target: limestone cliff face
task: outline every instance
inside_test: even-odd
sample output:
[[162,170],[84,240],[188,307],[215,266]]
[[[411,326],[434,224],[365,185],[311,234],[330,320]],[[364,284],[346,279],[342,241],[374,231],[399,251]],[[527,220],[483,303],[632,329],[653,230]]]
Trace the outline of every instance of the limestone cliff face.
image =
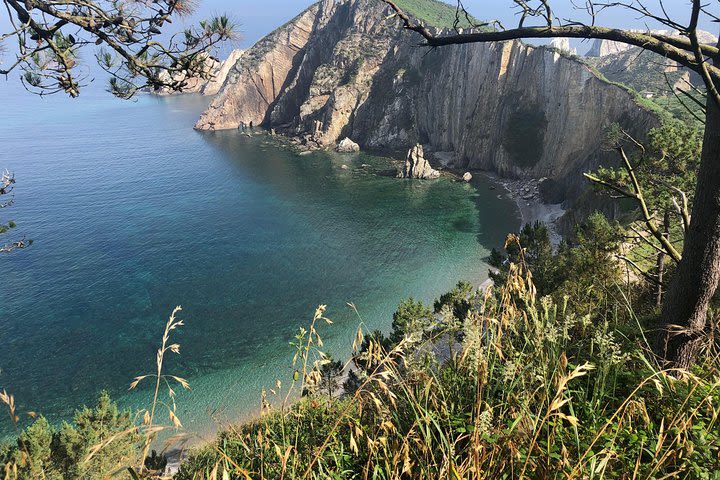
[[297,70],[301,63],[306,43],[315,28],[320,5],[316,4],[305,11],[293,20],[262,39],[244,53],[231,69],[223,87],[196,125],[197,129],[221,129],[236,128],[241,123],[268,124],[266,120],[278,96],[287,90],[286,83],[291,74]]
[[552,177],[574,198],[587,187],[580,174],[610,159],[601,148],[605,128],[614,121],[640,136],[657,122],[654,115],[638,106],[630,94],[597,78],[586,65],[544,48],[535,48],[516,42],[453,46],[432,50],[417,47],[419,36],[403,30],[382,3],[375,0],[322,0],[297,18],[253,47],[238,62],[215,101],[196,126],[202,129],[236,128],[241,122],[263,124],[285,134],[309,138],[322,145],[334,145],[340,138],[349,137],[364,148],[403,151],[418,142],[433,152],[454,152],[452,166],[464,169],[483,169],[514,177]]
[[[690,90],[692,85],[704,87],[701,77],[696,73],[685,68],[672,60],[659,58],[658,56],[642,52],[640,48],[603,40],[597,40],[587,55],[587,60],[608,79],[631,87],[646,96],[666,96],[671,95],[668,83],[676,90]],[[698,35],[700,43],[716,45],[718,39],[708,32],[700,31]],[[680,37],[678,31],[662,30],[653,30],[654,33],[670,36]]]
[[231,70],[236,64],[244,52],[242,49],[235,49],[229,54],[228,58],[221,62],[217,67],[212,78],[205,82],[200,91],[203,95],[214,95],[218,93],[225,82]]
[[230,71],[235,65],[243,53],[242,49],[236,49],[231,52],[226,60],[220,61],[210,56],[205,57],[203,68],[203,75],[195,77],[186,78],[187,72],[183,75],[177,75],[172,77],[165,72],[160,76],[167,82],[176,81],[183,81],[185,85],[180,93],[168,87],[161,88],[150,93],[161,96],[192,93],[198,93],[204,95],[213,95],[217,94],[224,83]]
[[[609,40],[596,39],[586,54],[587,57],[603,57],[620,53],[633,49],[637,52],[637,47],[632,47],[626,44]],[[719,39],[711,33],[706,31],[698,30],[698,39],[700,43],[707,44],[715,46]],[[680,37],[680,33],[676,30],[649,30],[653,33],[662,35]],[[639,32],[643,32],[643,30],[633,30]]]

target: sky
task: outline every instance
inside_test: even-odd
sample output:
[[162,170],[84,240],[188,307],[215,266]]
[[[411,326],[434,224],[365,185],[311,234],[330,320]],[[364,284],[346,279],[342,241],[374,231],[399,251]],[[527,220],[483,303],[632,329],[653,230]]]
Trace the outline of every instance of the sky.
[[[240,43],[242,48],[249,46],[261,37],[294,17],[316,0],[199,0],[198,10],[193,17],[179,23],[194,22],[201,18],[206,18],[214,14],[227,13],[239,24],[243,38]],[[517,23],[516,9],[512,8],[513,0],[464,0],[463,2],[469,11],[477,18],[485,20],[492,19],[500,19],[507,27]],[[645,28],[645,21],[638,20],[637,16],[622,9],[612,9],[601,15],[598,24],[612,27],[635,28]],[[689,0],[663,0],[671,16],[679,18],[687,18]],[[572,9],[572,0],[554,0],[553,5],[557,15],[563,18],[570,16],[577,18],[579,14]],[[701,26],[717,34],[720,29],[719,25],[706,22]],[[0,17],[0,32],[7,30],[8,22],[4,12]],[[660,0],[646,0],[646,5],[654,9],[658,6]],[[651,28],[660,28],[656,25],[650,25]],[[585,2],[575,0],[581,4]],[[454,0],[448,0],[453,4]]]
[[[242,47],[249,46],[262,36],[292,18],[315,1],[312,0],[202,0],[196,16],[200,17],[218,13],[228,13],[239,25],[244,38],[241,42]],[[483,20],[498,19],[508,27],[517,24],[518,18],[512,0],[463,0],[464,5],[475,17]],[[625,10],[616,8],[607,11],[600,15],[597,23],[604,26],[626,28],[662,28],[656,24],[650,24]],[[575,19],[587,20],[587,15],[583,15],[573,9],[571,0],[555,0],[553,4],[557,16],[564,18],[571,17]],[[664,0],[665,6],[672,17],[683,19],[688,17],[690,0]],[[720,29],[719,25],[706,22],[701,27],[717,34]],[[659,4],[659,0],[649,0],[644,3],[650,8],[656,8]]]
[[[218,56],[223,57],[233,48],[247,48],[260,38],[294,17],[316,0],[199,0],[198,11],[191,17],[177,21],[173,25],[179,29],[216,14],[227,13],[239,26],[241,39],[235,43],[224,45]],[[498,19],[507,27],[515,26],[518,20],[512,0],[463,0],[464,4],[473,16],[479,19]],[[601,14],[598,19],[597,24],[605,26],[623,28],[662,28],[656,24],[648,24],[636,15],[623,9],[615,8]],[[553,0],[556,15],[564,19],[570,17],[574,19],[587,20],[587,16],[573,9],[571,0]],[[685,19],[689,12],[689,0],[663,0],[672,18]],[[589,41],[573,40],[573,46],[577,48],[579,53],[584,53],[591,46]],[[700,27],[717,34],[720,28],[717,23],[704,22]],[[8,20],[4,12],[0,14],[0,34],[8,31]],[[645,4],[651,8],[657,8],[661,0],[645,0]],[[6,61],[11,57],[12,45],[7,45],[7,50],[3,56]],[[574,0],[582,4],[584,0]],[[456,0],[447,0],[451,3]]]

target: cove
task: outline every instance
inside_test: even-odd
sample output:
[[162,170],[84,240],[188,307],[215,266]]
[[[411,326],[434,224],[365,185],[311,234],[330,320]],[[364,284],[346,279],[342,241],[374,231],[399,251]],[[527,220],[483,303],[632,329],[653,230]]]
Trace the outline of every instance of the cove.
[[[76,101],[38,98],[6,89],[1,100],[8,112],[0,131],[0,166],[16,173],[15,205],[1,213],[19,223],[13,235],[34,239],[33,247],[0,257],[4,277],[0,297],[0,386],[15,394],[19,410],[40,412],[54,422],[69,419],[76,408],[94,402],[99,391],[106,388],[123,407],[140,408],[149,402],[149,390],[126,391],[133,376],[151,372],[164,323],[175,305],[182,305],[186,325],[175,337],[182,351],[167,364],[168,372],[188,379],[193,391],[178,394],[178,413],[186,428],[193,433],[257,412],[262,386],[272,387],[277,379],[290,382],[293,350],[288,344],[299,327],[307,326],[317,305],[326,303],[334,325],[322,327],[327,350],[339,359],[346,356],[360,319],[345,304],[354,302],[367,329],[388,329],[398,301],[410,296],[430,302],[462,279],[480,282],[487,277],[486,255],[520,224],[514,202],[479,175],[471,185],[445,178],[434,181],[402,181],[381,174],[397,165],[386,158],[364,154],[342,155],[325,151],[299,157],[281,141],[260,133],[249,137],[237,131],[197,132],[191,128],[209,100],[195,96],[160,98],[142,96],[133,102],[122,102],[94,90]],[[0,432],[9,434],[11,426],[3,421]]]

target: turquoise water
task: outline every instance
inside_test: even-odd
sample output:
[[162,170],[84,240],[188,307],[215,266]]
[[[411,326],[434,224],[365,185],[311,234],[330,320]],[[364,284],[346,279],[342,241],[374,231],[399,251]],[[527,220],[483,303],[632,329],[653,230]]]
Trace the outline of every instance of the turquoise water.
[[345,302],[354,302],[369,328],[388,329],[396,304],[410,294],[429,302],[461,279],[484,280],[487,268],[482,259],[519,223],[514,204],[480,178],[472,186],[446,179],[430,182],[401,181],[380,174],[394,167],[387,159],[360,154],[345,156],[323,152],[299,157],[265,134],[250,138],[235,131],[208,133],[193,132],[192,125],[209,100],[191,96],[162,99],[144,96],[133,102],[122,102],[92,90],[75,102],[59,97],[39,100],[4,84],[0,86],[0,103],[4,110],[0,126],[0,167],[16,172],[16,205],[0,213],[19,222],[13,236],[26,236],[35,242],[31,248],[0,257],[3,283],[0,292],[0,386],[15,394],[20,409],[42,412],[54,421],[69,417],[79,405],[91,403],[104,387],[125,406],[139,408],[149,400],[149,390],[126,392],[131,378],[151,370],[165,320],[174,305],[182,305],[186,325],[176,335],[183,354],[172,358],[168,371],[187,378],[194,389],[178,396],[179,415],[190,432],[210,431],[213,425],[255,412],[262,386],[272,386],[276,378],[289,381],[292,350],[288,344],[297,328],[308,324],[317,305],[325,302],[334,324],[324,328],[327,349],[340,358],[348,353],[358,321]]

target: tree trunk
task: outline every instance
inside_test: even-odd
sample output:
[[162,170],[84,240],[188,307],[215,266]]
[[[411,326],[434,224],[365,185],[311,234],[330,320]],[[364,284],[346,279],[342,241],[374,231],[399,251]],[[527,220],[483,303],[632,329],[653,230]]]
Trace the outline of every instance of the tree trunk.
[[703,343],[708,307],[720,281],[720,108],[708,94],[705,132],[690,225],[686,234],[682,257],[666,295],[661,317],[656,353],[667,362],[665,366],[675,368],[689,368],[693,363],[697,354]]
[[[666,254],[664,250],[663,250],[658,253],[656,267],[657,279],[658,283],[656,287],[656,305],[659,310],[662,306],[663,298],[665,292],[664,281],[665,264]],[[669,240],[670,223],[671,221],[670,216],[670,212],[666,211],[664,215],[663,230],[663,236]]]

